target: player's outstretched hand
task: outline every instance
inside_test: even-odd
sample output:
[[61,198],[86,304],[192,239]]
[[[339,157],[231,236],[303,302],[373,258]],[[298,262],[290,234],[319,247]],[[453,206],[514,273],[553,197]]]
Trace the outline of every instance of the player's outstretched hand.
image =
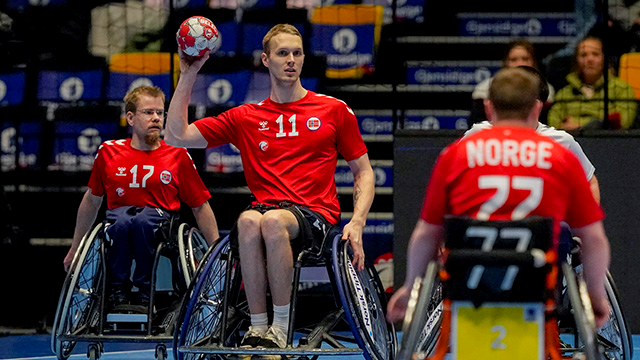
[[387,319],[390,323],[394,323],[403,319],[405,315],[407,309],[408,303],[410,296],[410,289],[404,286],[402,286],[396,291],[390,299],[387,308]]
[[72,247],[68,252],[63,261],[64,268],[66,272],[69,272],[70,267],[72,263],[73,259],[75,255],[75,251]]
[[596,329],[600,329],[606,323],[609,318],[610,311],[609,306],[609,302],[605,296],[599,299],[591,299],[595,320]]
[[353,260],[352,264],[356,270],[364,270],[365,266],[365,256],[363,248],[362,237],[362,226],[349,222],[343,229],[342,241],[349,240],[353,251]]
[[208,50],[200,57],[196,57],[190,56],[183,52],[183,50],[178,46],[178,52],[180,60],[180,68],[181,74],[185,74],[191,72],[197,73],[201,69],[205,62],[209,59],[210,55],[210,51]]

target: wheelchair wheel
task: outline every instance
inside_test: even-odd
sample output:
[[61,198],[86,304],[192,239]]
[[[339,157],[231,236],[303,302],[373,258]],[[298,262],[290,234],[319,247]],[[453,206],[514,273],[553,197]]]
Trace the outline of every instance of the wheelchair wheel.
[[624,360],[631,360],[633,353],[632,337],[629,329],[626,324],[621,307],[618,301],[618,292],[611,274],[607,273],[605,288],[610,306],[610,310],[609,319],[602,328],[598,330],[598,341],[602,346],[607,359]]
[[563,263],[562,266],[567,285],[567,292],[570,302],[577,332],[579,345],[579,351],[583,352],[587,359],[602,359],[597,339],[595,328],[595,321],[588,293],[584,282],[580,273],[573,270],[567,263]]
[[89,329],[91,316],[98,305],[100,299],[103,271],[103,263],[101,246],[103,241],[98,237],[104,234],[105,226],[101,223],[94,227],[82,240],[77,251],[65,280],[58,304],[52,332],[52,349],[58,359],[63,360],[68,358],[77,342],[70,340],[62,341],[57,338],[62,335],[73,335],[83,333]]
[[348,241],[342,241],[340,235],[334,238],[333,249],[333,267],[340,299],[345,311],[345,317],[351,328],[357,343],[362,349],[367,360],[390,360],[395,357],[396,341],[394,326],[386,321],[385,315],[386,307],[386,298],[381,283],[373,266],[367,264],[364,270],[358,271],[352,266],[352,250]]
[[196,228],[190,227],[188,224],[184,223],[180,225],[178,232],[178,245],[179,249],[180,263],[186,284],[189,285],[194,276],[199,264],[203,259],[206,252],[209,247],[202,233]]
[[411,295],[405,317],[403,323],[403,334],[401,346],[399,351],[398,358],[405,359],[413,358],[413,353],[418,358],[425,358],[430,355],[435,347],[440,331],[440,327],[442,320],[442,286],[437,276],[438,270],[438,266],[436,262],[431,262],[428,267],[424,277],[416,279]]
[[[605,355],[606,359],[617,360],[631,360],[633,351],[632,338],[628,328],[620,305],[618,299],[618,292],[611,274],[607,272],[607,277],[605,283],[605,290],[609,301],[610,309],[609,319],[602,328],[597,331],[597,341],[602,348]],[[578,265],[574,270],[578,276],[582,277],[582,267]]]
[[[184,299],[177,323],[183,325],[176,327],[173,343],[174,359],[178,360],[185,359],[201,359],[198,354],[183,354],[178,351],[179,347],[208,343],[214,337],[218,336],[220,331],[225,292],[225,284],[227,277],[230,243],[227,236],[208,252],[197,272],[194,280],[189,287],[187,293],[189,297]],[[237,269],[232,269],[231,277],[235,277],[234,273]]]

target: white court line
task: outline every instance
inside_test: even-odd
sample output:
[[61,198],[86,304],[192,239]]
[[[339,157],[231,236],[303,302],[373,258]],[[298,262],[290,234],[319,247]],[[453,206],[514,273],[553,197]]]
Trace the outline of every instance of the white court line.
[[[155,349],[147,349],[145,350],[119,351],[109,352],[105,352],[101,354],[100,358],[107,356],[119,354],[127,354],[140,353],[151,352],[155,353]],[[32,357],[14,358],[2,359],[5,360],[36,360],[55,359],[58,357],[54,356],[41,356],[39,357]],[[86,354],[74,354],[69,356],[69,358],[76,358],[80,357],[84,359],[88,358]],[[167,353],[171,352],[173,348],[167,348]]]

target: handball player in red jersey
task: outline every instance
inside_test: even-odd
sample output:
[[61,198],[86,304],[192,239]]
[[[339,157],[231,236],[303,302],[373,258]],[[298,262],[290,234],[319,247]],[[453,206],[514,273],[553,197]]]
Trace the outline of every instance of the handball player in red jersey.
[[530,216],[552,217],[554,224],[554,241],[557,247],[561,221],[565,220],[582,240],[582,255],[585,277],[598,328],[606,322],[609,312],[604,283],[609,260],[609,244],[602,225],[603,212],[595,200],[585,177],[576,175],[584,172],[579,161],[572,152],[550,138],[536,133],[535,128],[543,103],[538,99],[539,79],[524,69],[514,68],[499,71],[492,82],[485,108],[493,127],[468,136],[446,148],[437,160],[428,185],[421,215],[409,241],[407,272],[404,284],[392,297],[389,303],[387,316],[390,321],[397,321],[404,317],[411,287],[416,277],[423,276],[428,263],[435,258],[444,235],[443,224],[445,215],[466,216],[482,220],[517,220]]
[[[263,38],[262,64],[269,69],[271,88],[269,98],[257,104],[246,104],[229,110],[217,116],[204,118],[188,125],[188,108],[191,92],[198,72],[209,56],[191,61],[181,53],[181,75],[169,108],[166,141],[172,145],[205,148],[231,143],[240,150],[246,180],[255,200],[248,209],[240,214],[236,224],[242,274],[251,316],[251,325],[242,342],[242,347],[286,347],[293,268],[293,255],[300,245],[306,228],[311,230],[308,236],[322,240],[332,226],[339,224],[340,210],[334,178],[338,153],[347,161],[354,175],[354,209],[352,219],[342,230],[344,240],[350,241],[354,252],[354,265],[359,269],[364,269],[364,254],[362,242],[362,232],[374,195],[374,176],[356,118],[352,110],[341,100],[307,90],[301,85],[300,76],[304,60],[303,41],[298,29],[288,24],[280,24],[273,27]],[[266,295],[267,283],[271,291],[274,311],[272,326],[268,325]]]
[[[82,238],[89,230],[95,221],[104,197],[107,201],[106,219],[111,223],[106,232],[112,242],[107,261],[110,270],[109,301],[113,308],[132,302],[137,305],[148,306],[151,282],[151,275],[157,243],[155,233],[162,225],[168,222],[171,216],[179,211],[181,200],[191,208],[199,227],[208,243],[212,244],[219,236],[216,220],[209,203],[210,193],[203,183],[187,150],[167,145],[160,137],[164,121],[164,109],[165,95],[159,87],[141,86],[128,92],[124,98],[127,122],[132,128],[131,139],[110,140],[103,143],[98,150],[94,163],[88,186],[78,210],[72,245],[64,260],[65,271],[68,270]],[[139,288],[136,299],[129,299],[132,285]],[[135,258],[136,265],[131,282],[131,264]]]

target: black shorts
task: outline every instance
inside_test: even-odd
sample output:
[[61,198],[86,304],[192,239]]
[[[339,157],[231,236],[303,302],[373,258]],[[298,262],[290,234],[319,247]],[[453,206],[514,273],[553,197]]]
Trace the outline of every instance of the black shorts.
[[[298,221],[300,232],[299,236],[290,241],[294,258],[303,250],[307,250],[313,257],[320,257],[325,253],[330,252],[331,242],[334,236],[340,233],[339,227],[330,223],[320,214],[303,206],[286,202],[282,202],[278,205],[267,205],[260,203],[252,204],[244,210],[255,210],[263,214],[268,211],[277,209],[288,210],[295,216]],[[238,250],[238,240],[237,221],[230,233],[230,240],[234,249]]]

